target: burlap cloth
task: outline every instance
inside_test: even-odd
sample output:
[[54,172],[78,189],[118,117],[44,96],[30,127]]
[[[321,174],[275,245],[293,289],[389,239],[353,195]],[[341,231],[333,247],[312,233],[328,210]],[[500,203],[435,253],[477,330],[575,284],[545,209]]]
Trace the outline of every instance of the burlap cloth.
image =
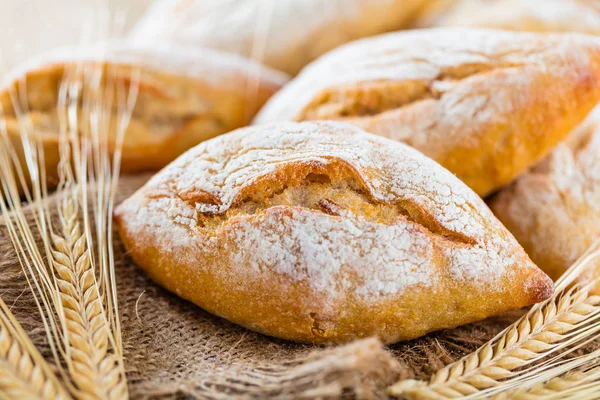
[[[521,310],[452,330],[437,332],[419,339],[386,347],[375,338],[359,340],[344,346],[329,348],[291,343],[254,333],[214,316],[162,289],[147,278],[128,258],[119,239],[115,236],[116,267],[126,366],[131,397],[135,399],[150,398],[263,398],[267,397],[290,398],[386,398],[385,387],[400,378],[426,378],[438,369],[477,348],[521,315]],[[38,312],[33,303],[18,261],[0,215],[0,294],[44,353],[48,352]],[[121,177],[118,201],[124,199],[145,182],[148,176]]]

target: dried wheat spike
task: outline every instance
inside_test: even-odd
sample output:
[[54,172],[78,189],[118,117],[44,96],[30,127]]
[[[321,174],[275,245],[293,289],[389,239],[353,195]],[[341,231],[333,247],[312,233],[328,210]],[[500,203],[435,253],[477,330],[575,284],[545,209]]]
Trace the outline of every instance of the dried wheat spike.
[[15,399],[33,399],[64,400],[71,398],[60,384],[43,358],[37,351],[21,327],[12,316],[4,303],[0,299],[0,398]]
[[473,353],[443,368],[433,375],[429,382],[410,380],[400,381],[389,389],[392,395],[401,395],[410,399],[429,399],[454,398],[475,394],[482,390],[499,386],[502,380],[515,376],[513,371],[537,360],[541,357],[575,339],[567,334],[583,326],[587,319],[600,313],[600,297],[589,295],[587,290],[581,290],[578,286],[556,295],[546,302],[533,307],[527,314],[508,328],[499,336],[493,339]]
[[583,389],[586,384],[593,383],[597,384],[600,377],[600,365],[593,368],[575,370],[558,377],[553,378],[547,381],[533,386],[529,388],[517,388],[500,393],[492,398],[495,400],[535,400],[553,398],[562,398],[560,399],[571,398],[576,399],[585,397],[583,392],[578,393],[580,388]]
[[53,263],[57,276],[57,281],[62,309],[62,316],[68,341],[68,354],[67,361],[72,379],[79,390],[78,397],[94,399],[122,399],[127,397],[127,388],[122,376],[118,358],[109,348],[110,329],[103,307],[86,239],[80,228],[77,198],[73,196],[68,196],[62,200],[60,217],[62,236],[52,233],[53,251]]

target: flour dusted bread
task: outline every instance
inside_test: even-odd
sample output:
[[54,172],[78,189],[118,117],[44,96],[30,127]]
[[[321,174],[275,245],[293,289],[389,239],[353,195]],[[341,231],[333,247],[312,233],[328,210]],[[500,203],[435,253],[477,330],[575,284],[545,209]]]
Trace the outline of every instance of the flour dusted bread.
[[236,53],[256,59],[269,66],[294,74],[309,62],[324,53],[342,44],[359,38],[402,28],[409,22],[419,8],[431,0],[160,0],[145,16],[134,31],[132,39],[143,42],[161,40],[198,45]]
[[410,144],[447,168],[481,195],[486,195],[510,182],[529,167],[539,161],[580,122],[600,99],[600,41],[593,37],[581,35],[548,35],[488,30],[447,28],[392,33],[351,43],[329,53],[311,64],[268,102],[255,119],[255,123],[283,120],[307,120],[330,119],[347,121],[373,133]]
[[[25,119],[30,121],[34,132],[41,135],[48,175],[55,174],[59,158],[58,143],[61,126],[58,107],[61,84],[82,79],[84,90],[93,90],[91,75],[101,72],[113,82],[121,82],[127,92],[132,79],[139,80],[139,90],[129,125],[125,134],[122,159],[122,170],[128,172],[159,169],[189,148],[204,140],[247,124],[261,106],[287,79],[285,75],[251,62],[241,57],[212,50],[157,44],[147,48],[124,43],[116,43],[105,46],[86,49],[78,47],[55,50],[25,65],[6,80],[0,92],[0,116],[6,123],[9,136],[22,156],[20,134],[24,132],[19,123],[13,99],[21,99],[18,105]],[[113,119],[118,111],[115,99],[112,107]],[[85,66],[87,73],[85,80],[81,77]],[[108,85],[105,80],[100,86]]]
[[[524,247],[534,262],[554,279],[559,278],[600,236],[600,121],[598,109],[542,162],[497,195],[490,204],[494,212]],[[437,19],[434,24],[440,26],[476,26],[521,31],[554,32],[576,32],[600,35],[600,2],[593,0],[465,0],[452,3],[447,12]]]
[[133,260],[161,285],[215,314],[246,327],[276,337],[305,342],[341,342],[375,334],[388,343],[417,337],[437,329],[453,327],[543,300],[553,292],[552,281],[531,262],[523,250],[475,193],[442,167],[408,146],[366,133],[349,125],[333,122],[287,123],[241,129],[196,146],[172,163],[116,209],[116,223],[124,243]]
[[536,264],[556,280],[600,237],[600,108],[565,142],[558,146],[549,157],[500,193],[490,202],[493,211],[524,247]]
[[437,18],[432,18],[431,24],[438,26],[462,26],[494,28],[521,31],[550,32],[576,32],[600,35],[600,2],[596,0],[457,0],[446,4],[446,11],[439,14]]

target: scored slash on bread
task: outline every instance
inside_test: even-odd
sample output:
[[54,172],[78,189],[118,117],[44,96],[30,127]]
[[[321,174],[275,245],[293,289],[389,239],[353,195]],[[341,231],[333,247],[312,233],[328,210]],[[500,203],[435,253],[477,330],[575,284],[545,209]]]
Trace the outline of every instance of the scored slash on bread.
[[482,196],[501,188],[540,160],[582,120],[600,99],[600,40],[594,37],[574,34],[550,35],[478,29],[458,29],[447,28],[398,32],[356,41],[330,52],[309,65],[294,79],[267,102],[255,119],[255,123],[331,119],[349,122],[373,133],[407,143],[442,164]]
[[414,338],[438,329],[453,327],[547,299],[554,289],[551,280],[531,262],[525,252],[474,192],[435,162],[408,146],[370,134],[350,125],[336,122],[281,123],[240,129],[198,145],[177,159],[117,208],[115,218],[122,240],[133,260],[158,283],[212,313],[264,334],[304,342],[341,342],[376,334],[387,343]]
[[[33,130],[41,134],[41,144],[44,149],[46,168],[49,176],[55,176],[59,158],[58,144],[61,128],[59,93],[61,89],[79,79],[83,84],[81,97],[106,85],[105,90],[110,94],[109,81],[113,85],[123,85],[125,92],[139,83],[139,89],[130,121],[124,136],[122,160],[122,171],[129,172],[160,169],[186,150],[202,141],[248,124],[265,101],[287,81],[287,75],[252,62],[242,57],[212,50],[154,43],[150,48],[125,42],[113,42],[85,48],[79,47],[56,49],[24,65],[6,78],[0,92],[0,117],[6,121],[9,138],[22,157],[21,135],[23,134],[13,102],[14,98],[22,99],[19,107],[26,112],[25,117],[30,119]],[[109,116],[113,124],[119,111],[114,103],[105,107],[113,113]],[[103,79],[98,88],[92,86],[101,71]],[[109,146],[114,147],[115,129],[110,131]],[[80,130],[85,130],[83,119],[77,123]],[[81,104],[85,99],[79,98]]]

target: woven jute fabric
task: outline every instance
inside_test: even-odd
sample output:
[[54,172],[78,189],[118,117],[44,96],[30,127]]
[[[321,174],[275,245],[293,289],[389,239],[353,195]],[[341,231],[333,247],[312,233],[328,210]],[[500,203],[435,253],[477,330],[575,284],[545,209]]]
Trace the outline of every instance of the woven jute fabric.
[[[208,313],[168,292],[152,282],[129,259],[116,233],[114,243],[119,301],[127,375],[132,398],[204,398],[211,399],[232,398],[385,398],[387,386],[401,378],[426,378],[440,368],[474,350],[519,317],[523,311],[517,311],[459,328],[433,333],[417,340],[386,346],[374,338],[361,339],[343,346],[327,347],[296,344],[254,333]],[[0,294],[44,354],[50,354],[40,317],[0,215]],[[147,175],[122,177],[117,201],[123,200],[147,180]]]

